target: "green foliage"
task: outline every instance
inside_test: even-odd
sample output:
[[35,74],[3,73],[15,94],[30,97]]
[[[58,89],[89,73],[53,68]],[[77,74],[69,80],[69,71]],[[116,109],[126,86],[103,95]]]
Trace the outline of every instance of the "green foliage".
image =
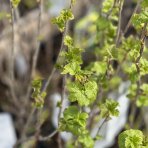
[[105,13],[106,13],[110,10],[112,6],[114,1],[112,0],[105,0],[104,4],[103,2],[103,7],[102,11]]
[[140,14],[134,14],[134,18],[133,16],[132,21],[136,28],[138,28],[138,29],[142,27],[144,23],[148,22],[148,12],[143,10]]
[[60,31],[64,31],[65,27],[67,21],[70,20],[74,19],[74,17],[72,13],[71,9],[63,9],[60,13],[60,15],[52,20],[53,24],[56,24],[58,27]]
[[120,105],[119,104],[117,101],[109,99],[108,100],[107,98],[105,103],[100,105],[101,113],[101,115],[104,119],[104,117],[117,116],[119,115],[119,110],[116,108]]
[[68,47],[68,51],[66,52],[62,52],[61,55],[65,58],[65,62],[67,63],[69,63],[64,66],[63,67],[62,75],[63,74],[68,74],[72,75],[72,76],[81,74],[81,69],[80,65],[82,64],[81,54],[83,50],[74,46],[73,43],[73,41],[71,37],[70,36],[66,36],[64,40],[65,47],[66,46]]
[[68,83],[67,88],[70,94],[69,95],[69,99],[72,103],[73,102],[77,101],[80,106],[87,106],[94,102],[95,98],[96,100],[97,91],[98,87],[97,89],[97,85],[95,81],[89,81],[87,82],[83,84],[82,84],[79,82],[69,82],[69,85]]
[[88,114],[84,112],[80,112],[76,106],[70,106],[66,109],[65,109],[63,118],[60,119],[59,129],[62,131],[65,131],[73,133],[75,135],[81,135],[82,132],[85,131],[86,125],[86,119],[88,118]]
[[118,141],[119,145],[120,148],[146,148],[148,145],[145,145],[144,142],[144,137],[143,133],[139,130],[135,130],[131,129],[129,130],[127,130],[120,134],[119,137]]
[[80,135],[78,139],[78,141],[84,146],[82,147],[89,148],[93,148],[94,146],[94,141],[90,135],[86,132],[86,134]]
[[[119,112],[118,108],[119,104],[117,101],[109,99],[104,100],[112,90],[117,89],[120,83],[125,80],[128,80],[132,83],[128,91],[128,98],[139,107],[148,106],[148,88],[147,84],[143,84],[143,80],[148,72],[148,65],[147,56],[144,57],[141,49],[144,49],[144,45],[143,40],[139,38],[141,32],[145,23],[148,22],[147,0],[142,2],[141,13],[133,15],[131,25],[134,25],[138,31],[137,36],[131,36],[124,38],[121,32],[121,39],[119,35],[119,46],[116,42],[117,36],[118,23],[120,19],[119,16],[119,6],[124,1],[105,0],[103,3],[103,7],[99,14],[95,10],[91,12],[79,21],[76,24],[75,30],[77,30],[73,38],[67,35],[67,21],[74,19],[74,17],[71,8],[75,2],[75,0],[71,0],[71,3],[69,9],[63,9],[59,15],[51,21],[56,24],[61,32],[64,32],[63,37],[64,41],[62,43],[63,48],[60,52],[60,59],[58,56],[58,67],[62,75],[66,75],[66,85],[64,91],[68,93],[68,98],[70,105],[64,110],[63,115],[60,119],[58,130],[61,131],[71,132],[75,138],[72,139],[69,145],[70,148],[75,147],[93,148],[95,140],[101,140],[96,137],[92,138],[89,133],[96,122],[96,119],[105,118],[105,122],[113,116],[118,116]],[[120,148],[146,148],[148,143],[146,138],[141,131],[131,129],[120,134],[119,139],[119,144]],[[32,96],[34,99],[34,103],[36,107],[42,107],[44,103],[44,99],[47,93],[41,92],[41,79],[33,80],[33,92]],[[92,53],[94,58],[86,63],[83,63],[82,56],[86,49],[87,54]],[[91,113],[96,109],[99,113],[91,120],[92,122],[91,128],[88,127],[91,117]],[[62,108],[62,101],[57,103],[57,107]],[[90,109],[90,113],[86,113],[86,109]],[[141,86],[137,85],[139,81]],[[144,51],[148,54],[146,50]]]
[[15,8],[19,7],[18,6],[21,1],[22,0],[11,0],[12,4],[13,7]]
[[144,2],[143,0],[141,5],[143,9],[147,9],[148,7],[148,0],[144,0]]
[[34,105],[38,108],[39,108],[43,107],[44,103],[44,100],[46,96],[46,92],[41,92],[41,90],[42,82],[40,78],[36,78],[38,79],[35,79],[32,83],[33,90],[32,97],[34,100]]
[[134,64],[130,65],[128,66],[130,67],[126,67],[126,71],[128,75],[130,80],[131,80],[132,83],[136,82],[138,79],[138,75],[136,67],[136,65]]
[[136,103],[138,107],[147,106],[148,106],[148,94],[147,96],[143,96],[141,95],[138,99]]
[[86,123],[87,123],[86,121],[88,117],[88,114],[84,112],[79,111],[77,107],[75,106],[70,106],[66,109],[65,109],[63,118],[60,119],[60,121],[59,130],[64,131],[70,132],[77,136],[78,136],[78,142],[80,142],[84,147],[89,148],[93,148],[94,144],[94,142],[92,138],[89,134],[87,130],[86,129]]
[[131,99],[135,99],[137,88],[137,84],[135,84],[133,83],[129,88],[127,97]]
[[141,87],[142,92],[143,90],[143,94],[147,95],[148,93],[148,84],[145,84],[145,82]]
[[91,71],[97,74],[98,75],[104,75],[106,73],[107,67],[107,63],[105,62],[101,62],[97,61],[99,62],[94,62],[92,66],[91,64]]
[[143,58],[141,58],[140,61],[139,65],[140,69],[140,73],[141,75],[145,75],[148,74],[148,60],[147,60]]

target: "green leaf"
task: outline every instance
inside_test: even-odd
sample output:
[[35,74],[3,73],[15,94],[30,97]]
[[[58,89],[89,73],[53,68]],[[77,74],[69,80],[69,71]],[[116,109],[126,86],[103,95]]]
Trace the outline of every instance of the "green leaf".
[[93,148],[94,146],[94,141],[90,135],[88,134],[83,134],[85,135],[80,135],[78,139],[78,141],[84,146],[82,147],[89,148]]
[[61,74],[69,74],[73,76],[74,75],[75,75],[81,71],[81,67],[80,67],[79,63],[73,62],[71,63],[70,63],[64,66],[64,69]]
[[142,1],[142,5],[141,3],[142,8],[148,8],[148,0],[146,0]]
[[140,107],[144,106],[148,106],[148,96],[142,96],[144,95],[140,96],[139,96],[138,100],[136,102],[137,106]]
[[132,82],[136,82],[138,79],[138,75],[137,71],[136,66],[135,64],[131,64],[130,66],[126,67],[126,71],[129,76],[129,77]]
[[58,27],[60,31],[64,31],[66,24],[67,21],[70,20],[74,19],[74,17],[72,13],[71,9],[64,9],[59,13],[61,14],[57,17],[53,19],[52,20],[53,24],[56,24]]
[[142,27],[144,23],[148,22],[148,11],[143,10],[142,12],[138,14],[134,14],[133,19],[132,17],[132,21],[135,27],[139,29],[140,28]]
[[65,46],[68,46],[69,49],[73,44],[73,40],[70,36],[66,35],[68,36],[65,36],[64,41]]
[[95,98],[96,100],[97,90],[98,88],[96,82],[94,81],[90,81],[88,82],[87,82],[83,84],[82,84],[79,82],[69,82],[67,86],[68,89],[70,93],[69,95],[69,99],[72,103],[73,102],[77,101],[80,106],[87,106],[94,102]]
[[142,89],[143,93],[144,94],[146,94],[144,95],[148,94],[148,84],[142,84],[140,88]]
[[116,108],[120,105],[119,104],[117,101],[109,99],[108,100],[107,98],[105,103],[100,105],[101,113],[101,115],[103,118],[111,116],[118,116],[119,114],[119,110]]
[[21,1],[22,0],[11,0],[12,4],[14,8],[17,8],[18,6]]
[[127,130],[123,132],[119,135],[118,141],[119,145],[119,148],[142,148],[143,141],[144,137],[143,133],[139,130],[135,130],[131,129],[129,130]]
[[41,94],[41,90],[42,80],[39,78],[35,78],[37,79],[33,80],[32,84],[33,90],[32,97],[34,100],[34,101],[33,105],[37,107],[38,108],[39,108],[43,107],[44,103],[44,100],[46,96],[46,92],[42,92]]
[[92,66],[91,71],[96,73],[97,75],[102,74],[102,75],[106,73],[107,67],[107,63],[105,62],[94,62]]
[[80,112],[76,106],[70,106],[66,109],[65,109],[63,118],[60,119],[59,129],[62,131],[65,131],[73,133],[75,135],[79,135],[81,134],[84,129],[85,131],[86,123],[86,119],[88,118],[88,114],[84,112]]
[[137,84],[133,84],[129,87],[128,92],[128,93],[127,97],[131,99],[135,99],[137,88]]
[[105,0],[103,4],[103,9],[101,10],[105,13],[107,13],[111,8],[114,2],[113,0]]
[[145,75],[148,74],[148,60],[147,60],[143,58],[142,59],[141,57],[139,66],[140,68],[140,73],[141,75]]

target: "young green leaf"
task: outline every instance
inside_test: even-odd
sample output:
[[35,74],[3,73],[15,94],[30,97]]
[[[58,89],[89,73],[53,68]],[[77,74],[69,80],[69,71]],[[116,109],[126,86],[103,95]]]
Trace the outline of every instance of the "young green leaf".
[[83,132],[81,131],[84,131],[86,127],[86,119],[88,118],[88,114],[84,112],[80,112],[76,106],[70,106],[66,109],[65,109],[63,118],[60,119],[59,128],[61,131],[65,131],[73,133],[75,135],[79,135]]
[[101,115],[103,118],[113,116],[118,116],[119,114],[119,110],[116,108],[120,105],[119,104],[117,101],[109,99],[108,100],[107,98],[105,103],[100,105],[101,113]]
[[11,0],[12,4],[13,7],[15,8],[19,7],[18,6],[21,1],[22,0]]
[[119,148],[142,148],[144,137],[143,133],[139,130],[135,130],[132,129],[128,130],[127,130],[123,132],[119,135],[118,141],[119,145]]

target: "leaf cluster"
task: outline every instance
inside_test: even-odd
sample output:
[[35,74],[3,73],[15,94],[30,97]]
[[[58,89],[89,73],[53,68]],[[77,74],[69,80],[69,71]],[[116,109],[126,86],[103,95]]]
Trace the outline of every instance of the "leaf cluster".
[[119,142],[119,147],[122,148],[146,148],[148,145],[147,141],[146,143],[145,140],[146,136],[145,138],[143,134],[140,130],[129,129],[131,130],[127,130],[123,132],[119,135],[118,144]]

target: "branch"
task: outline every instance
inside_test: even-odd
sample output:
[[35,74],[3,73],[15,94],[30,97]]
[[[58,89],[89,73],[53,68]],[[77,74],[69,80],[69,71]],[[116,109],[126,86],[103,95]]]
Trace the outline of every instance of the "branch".
[[98,136],[101,129],[108,119],[108,115],[103,121],[99,127],[97,131],[96,136]]
[[[20,141],[22,140],[25,135],[27,131],[28,127],[29,126],[32,119],[33,115],[37,109],[36,108],[32,108],[31,112],[28,119],[27,120],[26,124],[25,124],[23,132],[23,137],[22,135]],[[59,59],[60,55],[60,53],[63,49],[64,45],[64,39],[67,33],[67,31],[69,27],[68,28],[69,24],[69,22],[68,20],[65,24],[65,28],[63,33],[61,45],[59,53],[55,63],[56,64]],[[55,65],[54,68],[52,70],[51,74],[49,76],[47,81],[43,87],[43,90],[42,88],[41,93],[45,91],[46,91],[47,88],[50,82],[53,75],[56,70]],[[39,18],[40,16],[38,28],[38,33],[40,33],[41,13],[41,7],[40,5],[40,9]],[[27,98],[25,99],[28,99],[30,94],[31,88],[31,83],[30,83],[27,95]],[[35,62],[37,59],[38,52],[37,50],[36,53],[33,62],[34,60],[34,67],[35,65],[36,67],[36,62]],[[41,125],[38,125],[38,128],[36,134],[39,135],[40,131],[40,129]],[[72,3],[70,3],[70,10],[72,7]],[[34,69],[35,67],[32,69],[32,74],[34,73]],[[40,45],[38,41],[38,44],[36,45]],[[40,4],[41,6],[41,1]],[[38,51],[38,49],[40,48],[37,48]],[[36,46],[38,47],[40,46]]]
[[[53,73],[54,74],[56,70],[55,66],[57,63],[59,59],[61,51],[63,50],[64,44],[64,39],[67,33],[69,26],[69,22],[68,20],[65,24],[65,28],[63,33],[62,40],[60,48],[59,53],[56,60],[55,64],[49,76],[48,77],[48,78],[44,86],[43,87],[42,92],[46,91],[47,88],[50,82],[52,77],[53,77]],[[69,9],[72,9],[72,0],[69,7]]]
[[124,36],[129,28],[131,24],[131,21],[133,16],[137,11],[140,5],[140,3],[144,0],[138,0],[137,4],[128,22],[126,26],[122,35]]
[[[58,132],[56,129],[55,131],[54,131],[50,134],[48,136],[42,137],[44,136],[39,136],[39,141],[47,141],[54,137]],[[24,142],[31,140],[35,140],[36,136],[34,135],[35,136],[31,136],[27,138],[28,137],[26,137],[22,139],[18,140],[14,147],[15,148],[19,147],[17,146]]]
[[14,41],[15,43],[15,36],[14,21],[14,8],[12,4],[11,0],[10,0],[10,4],[11,16],[11,20],[12,34],[11,38],[12,46],[11,52],[10,57],[11,55],[10,59],[9,63],[10,61],[10,80],[11,80],[9,84],[10,88],[10,93],[13,100],[17,107],[19,108],[20,105],[17,98],[13,87],[14,79],[14,57],[15,45]]
[[141,45],[139,53],[139,55],[136,60],[135,65],[136,65],[137,73],[139,77],[139,79],[137,81],[137,87],[135,99],[132,105],[131,114],[132,115],[131,118],[130,122],[130,126],[133,127],[134,118],[136,113],[136,107],[135,103],[138,98],[140,94],[141,79],[140,73],[140,69],[139,64],[140,60],[142,57],[144,49],[144,43],[146,36],[146,28],[148,23],[145,23],[143,29],[142,28],[141,39]]
[[119,12],[119,18],[117,32],[116,43],[116,47],[120,46],[119,45],[119,43],[121,35],[121,23],[122,13],[124,0],[122,0],[120,1]]
[[39,13],[38,20],[37,33],[36,48],[34,52],[33,59],[32,63],[30,76],[30,80],[27,92],[25,105],[26,105],[29,99],[30,94],[32,86],[31,85],[31,81],[35,73],[36,66],[37,62],[38,54],[39,54],[40,42],[40,38],[39,40],[41,30],[41,26],[42,12],[42,0],[40,0],[38,1],[39,5]]

